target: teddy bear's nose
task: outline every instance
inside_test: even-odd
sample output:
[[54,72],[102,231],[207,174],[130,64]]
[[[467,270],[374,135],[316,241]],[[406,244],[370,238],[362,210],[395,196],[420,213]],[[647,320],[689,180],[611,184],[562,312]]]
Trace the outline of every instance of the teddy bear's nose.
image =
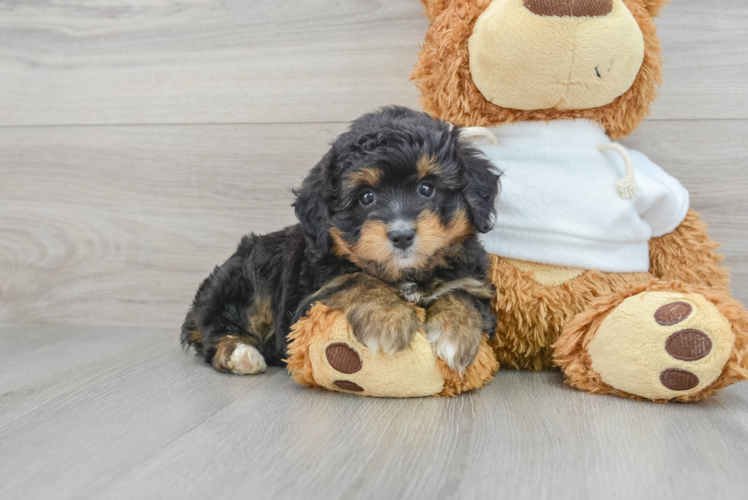
[[536,14],[542,16],[573,17],[600,17],[605,16],[611,12],[613,7],[613,0],[524,0],[524,5],[527,9]]

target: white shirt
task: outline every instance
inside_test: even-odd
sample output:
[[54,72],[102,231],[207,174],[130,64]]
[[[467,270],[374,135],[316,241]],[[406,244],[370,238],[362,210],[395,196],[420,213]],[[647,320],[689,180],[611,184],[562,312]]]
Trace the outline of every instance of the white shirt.
[[515,259],[555,265],[614,272],[647,272],[649,268],[649,239],[671,233],[685,219],[689,206],[689,193],[680,183],[638,151],[627,150],[633,162],[639,191],[632,199],[624,199],[619,193],[616,182],[625,176],[625,164],[620,154],[614,151],[597,151],[597,146],[611,142],[599,125],[589,120],[579,119],[547,122],[522,122],[488,129],[497,137],[498,145],[478,146],[504,174],[501,180],[502,189],[496,204],[497,214],[493,231],[481,236],[481,240],[488,253]]

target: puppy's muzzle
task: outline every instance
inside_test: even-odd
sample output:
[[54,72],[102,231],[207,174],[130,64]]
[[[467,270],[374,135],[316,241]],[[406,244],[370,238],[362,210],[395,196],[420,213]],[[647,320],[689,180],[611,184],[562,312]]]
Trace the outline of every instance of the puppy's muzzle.
[[394,230],[389,232],[388,236],[394,247],[399,249],[404,250],[412,246],[415,239],[416,230],[412,229],[402,229],[400,230]]

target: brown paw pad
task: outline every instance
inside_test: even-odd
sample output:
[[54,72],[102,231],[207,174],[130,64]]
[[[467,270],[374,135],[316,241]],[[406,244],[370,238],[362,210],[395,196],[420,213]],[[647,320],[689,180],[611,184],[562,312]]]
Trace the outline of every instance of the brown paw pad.
[[695,361],[705,357],[712,351],[712,341],[706,334],[698,330],[692,329],[687,329],[676,332],[667,339],[665,346],[667,352],[674,358],[685,361]]
[[325,352],[328,363],[336,370],[341,373],[348,374],[356,373],[362,369],[362,361],[357,352],[346,343],[339,342],[331,344],[327,347]]
[[661,373],[660,378],[662,385],[671,390],[676,391],[685,391],[695,388],[699,383],[699,378],[694,374],[688,371],[679,369],[667,369]]
[[655,313],[654,318],[659,325],[666,326],[671,326],[679,323],[685,320],[693,312],[693,307],[688,303],[681,301],[677,301],[666,304],[660,307]]
[[364,390],[363,388],[354,382],[342,380],[334,381],[335,386],[343,390],[355,392],[363,392]]

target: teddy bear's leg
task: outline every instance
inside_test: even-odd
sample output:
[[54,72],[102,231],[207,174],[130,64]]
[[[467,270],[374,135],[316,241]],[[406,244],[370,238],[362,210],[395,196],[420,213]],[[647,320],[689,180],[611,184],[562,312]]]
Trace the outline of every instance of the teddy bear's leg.
[[370,350],[357,339],[345,313],[331,308],[322,303],[315,303],[306,315],[293,325],[289,340],[287,366],[289,372],[298,383],[327,390],[379,397],[419,397],[436,395],[453,396],[482,386],[490,380],[498,368],[498,364],[484,335],[474,362],[462,373],[452,369],[441,359],[436,356],[423,330],[416,332],[408,348],[392,354]]
[[580,314],[569,323],[555,345],[554,361],[565,373],[569,384],[586,391],[661,401],[694,401],[710,395],[732,383],[748,378],[748,313],[725,291],[703,286],[653,280],[647,284],[634,285],[594,301]]

